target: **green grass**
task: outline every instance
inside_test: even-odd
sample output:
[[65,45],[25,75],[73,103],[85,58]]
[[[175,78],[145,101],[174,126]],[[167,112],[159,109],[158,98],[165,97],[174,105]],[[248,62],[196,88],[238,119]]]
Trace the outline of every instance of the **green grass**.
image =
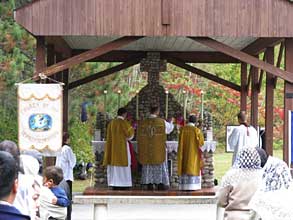
[[[215,170],[215,178],[219,180],[217,181],[220,181],[222,177],[225,173],[231,166],[232,156],[233,154],[231,153],[221,152],[221,150],[217,150],[214,156]],[[75,180],[73,183],[73,192],[82,192],[84,191],[86,187],[95,185],[93,180],[91,183],[90,179],[86,179],[88,180]],[[274,156],[278,157],[278,158],[282,159],[283,155],[283,151],[281,150],[274,150]]]
[[84,192],[84,190],[88,187],[92,185],[93,187],[94,183],[94,181],[91,185],[90,179],[86,179],[88,180],[74,180],[72,189],[73,191],[73,192],[77,193]]

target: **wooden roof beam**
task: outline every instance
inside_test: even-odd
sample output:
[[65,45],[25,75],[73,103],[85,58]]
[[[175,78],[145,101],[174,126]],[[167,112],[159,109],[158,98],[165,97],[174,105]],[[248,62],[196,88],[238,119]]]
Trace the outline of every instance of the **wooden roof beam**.
[[[125,62],[131,60],[129,59],[137,58],[141,58],[146,57],[146,52],[144,51],[132,51],[118,50],[114,50],[116,51],[111,51],[105,54],[87,61],[88,62]],[[78,55],[87,51],[88,50],[73,50],[72,53],[74,55]]]
[[[160,51],[160,52],[161,59],[166,59],[168,56],[177,57],[184,61],[188,63],[239,63],[239,60],[225,54],[219,52],[193,51],[184,52],[172,51]],[[103,55],[87,61],[90,62],[124,62],[128,61],[131,57],[138,56],[136,57],[146,56],[147,51],[142,51],[120,50],[115,50]],[[72,50],[72,55],[78,55],[88,50]]]
[[47,76],[48,76],[52,75],[56,73],[72,67],[73,66],[92,59],[107,53],[111,51],[122,47],[125,46],[130,43],[143,37],[139,37],[125,36],[127,37],[122,37],[110,42],[96,48],[83,53],[72,57],[48,67],[39,72],[36,72],[37,76],[41,73]]
[[204,45],[233,57],[243,62],[247,63],[272,74],[275,76],[279,77],[291,83],[293,83],[293,73],[283,70],[280,69],[271,64],[267,63],[256,58],[248,54],[233,48],[227,45],[207,37],[200,38],[190,37],[192,39]]
[[84,78],[77,80],[73,82],[69,83],[69,89],[73,89],[79,86],[95,80],[112,74],[116,72],[120,71],[134,65],[139,63],[141,59],[136,58],[126,62],[110,68],[99,72]]
[[161,57],[162,59],[166,59],[169,57],[179,58],[181,60],[187,63],[239,63],[239,60],[220,52],[205,52],[199,51],[185,52],[181,52],[170,51],[166,52],[161,52]]
[[285,40],[282,38],[259,38],[247,46],[243,49],[242,48],[242,52],[252,55],[257,55],[262,52],[264,52],[267,47],[271,47],[276,45]]
[[171,57],[167,58],[167,61],[172,64],[184,69],[193,73],[201,76],[215,82],[230,88],[239,92],[241,91],[241,87],[238,85],[223,79],[218,77],[215,75],[202,70],[195,67],[189,65],[185,63],[181,60],[177,58],[176,58]]
[[67,43],[62,37],[52,36],[48,36],[44,38],[46,39],[47,44],[55,46],[54,47],[54,51],[62,54],[64,59],[65,58],[71,57],[72,51],[71,47],[67,44]]

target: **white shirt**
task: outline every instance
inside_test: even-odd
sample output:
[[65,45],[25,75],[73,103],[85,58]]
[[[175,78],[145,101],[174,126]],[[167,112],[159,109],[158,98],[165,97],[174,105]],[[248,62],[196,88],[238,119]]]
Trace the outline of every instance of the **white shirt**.
[[229,137],[228,142],[231,148],[234,149],[232,164],[234,164],[234,162],[238,153],[244,146],[247,147],[253,147],[253,148],[258,146],[258,137],[256,129],[252,126],[246,127],[245,125],[241,125],[235,128],[234,128],[230,136]]
[[64,145],[61,150],[57,155],[56,162],[56,166],[57,166],[61,167],[63,171],[64,179],[67,180],[73,181],[73,169],[76,164],[76,157],[72,150],[68,145]]

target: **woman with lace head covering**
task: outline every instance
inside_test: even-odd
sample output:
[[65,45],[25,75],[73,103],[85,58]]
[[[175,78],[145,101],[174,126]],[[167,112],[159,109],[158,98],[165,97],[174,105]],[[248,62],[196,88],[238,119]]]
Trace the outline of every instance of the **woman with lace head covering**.
[[222,179],[221,186],[217,194],[219,206],[225,208],[224,216],[224,220],[247,220],[254,219],[255,215],[255,212],[251,210],[250,206],[248,205],[251,199],[258,187],[259,182],[261,174],[261,160],[259,155],[255,148],[245,147],[240,150],[237,155],[234,165],[227,172]]
[[263,169],[262,179],[260,184],[256,192],[252,198],[249,205],[255,210],[262,220],[293,220],[293,211],[292,207],[293,201],[293,181],[291,175],[290,170],[285,162],[277,158],[273,157],[269,157]]

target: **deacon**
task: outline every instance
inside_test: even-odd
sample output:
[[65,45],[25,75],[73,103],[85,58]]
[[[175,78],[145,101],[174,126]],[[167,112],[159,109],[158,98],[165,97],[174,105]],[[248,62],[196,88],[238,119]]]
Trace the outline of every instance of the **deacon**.
[[116,119],[112,120],[109,124],[107,128],[107,132],[105,150],[103,165],[107,167],[107,176],[108,186],[114,187],[112,189],[126,189],[132,186],[131,167],[131,159],[129,146],[128,141],[132,139],[134,135],[134,131],[130,124],[125,120],[128,111],[124,108],[120,108],[118,111],[118,115]]
[[179,137],[178,158],[178,164],[179,186],[179,190],[197,190],[201,189],[201,178],[200,174],[201,164],[201,151],[200,147],[204,145],[204,138],[202,133],[200,129],[196,127],[197,119],[195,115],[190,115],[188,124],[180,129]]
[[238,120],[238,121],[240,125],[233,129],[233,130],[228,140],[229,146],[234,150],[233,154],[232,165],[234,164],[236,157],[238,153],[242,148],[246,146],[250,147],[254,147],[253,148],[258,146],[258,137],[256,129],[252,126],[251,126],[247,123],[247,119],[246,115],[244,111],[240,111],[237,116]]
[[165,190],[169,188],[169,178],[167,161],[166,146],[166,134],[171,133],[174,127],[173,124],[166,121],[158,117],[160,112],[159,106],[155,106],[150,108],[150,117],[142,121],[138,125],[138,131],[137,135],[138,147],[138,155],[139,161],[142,165],[142,176],[141,183],[147,185],[149,190],[153,190],[156,185],[159,190]]

